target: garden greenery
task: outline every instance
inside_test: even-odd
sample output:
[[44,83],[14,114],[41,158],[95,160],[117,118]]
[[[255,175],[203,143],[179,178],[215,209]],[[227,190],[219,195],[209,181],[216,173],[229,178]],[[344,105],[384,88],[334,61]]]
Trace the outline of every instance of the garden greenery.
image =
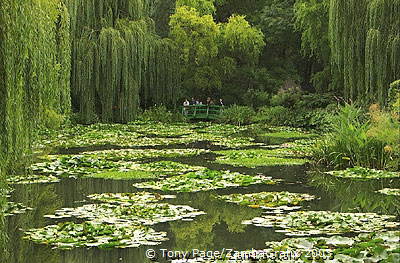
[[360,166],[381,169],[391,169],[398,170],[399,146],[400,141],[398,140],[400,124],[397,120],[393,120],[390,114],[380,109],[378,105],[372,105],[367,113],[363,113],[360,108],[350,105],[345,105],[333,120],[331,133],[327,134],[323,139],[318,142],[313,150],[315,161],[337,167]]

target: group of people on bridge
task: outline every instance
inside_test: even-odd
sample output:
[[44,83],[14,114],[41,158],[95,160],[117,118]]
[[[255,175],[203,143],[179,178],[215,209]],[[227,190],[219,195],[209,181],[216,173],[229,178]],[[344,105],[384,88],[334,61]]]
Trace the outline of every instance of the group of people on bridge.
[[198,100],[193,97],[192,96],[191,101],[190,101],[186,99],[183,104],[184,107],[194,105],[209,105],[207,106],[213,105],[224,106],[224,104],[222,98],[219,99],[219,103],[217,105],[215,102],[211,97],[208,97],[206,101],[206,104],[202,104],[204,103],[200,100]]

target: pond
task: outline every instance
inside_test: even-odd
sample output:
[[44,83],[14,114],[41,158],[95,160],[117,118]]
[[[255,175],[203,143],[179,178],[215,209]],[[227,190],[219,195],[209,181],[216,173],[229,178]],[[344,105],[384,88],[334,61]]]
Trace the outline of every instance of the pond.
[[[118,180],[80,176],[69,177],[64,174],[59,182],[36,184],[15,184],[10,195],[9,201],[22,204],[33,209],[20,214],[5,217],[6,223],[1,231],[7,233],[8,240],[0,239],[8,253],[6,263],[30,263],[35,262],[58,263],[98,263],[169,262],[174,259],[166,256],[166,251],[210,251],[263,249],[268,241],[281,241],[289,236],[273,227],[261,227],[254,224],[243,224],[243,222],[265,215],[265,210],[259,207],[238,204],[222,200],[219,195],[256,193],[263,192],[284,192],[308,194],[316,198],[301,203],[301,211],[326,211],[356,213],[373,213],[396,216],[390,221],[399,221],[400,213],[399,196],[386,195],[376,191],[387,187],[400,188],[400,180],[391,178],[363,181],[328,176],[317,172],[310,172],[309,164],[285,165],[274,165],[236,166],[214,161],[219,157],[212,151],[233,149],[239,152],[243,149],[265,150],[275,142],[272,138],[276,131],[271,131],[272,136],[267,139],[248,140],[240,141],[243,136],[243,131],[230,128],[228,132],[212,131],[213,127],[193,124],[189,127],[171,129],[172,136],[166,137],[168,126],[160,130],[144,125],[139,129],[128,131],[132,133],[137,132],[141,146],[134,145],[134,138],[128,141],[133,135],[126,136],[119,134],[120,140],[102,142],[108,147],[101,147],[98,138],[86,139],[87,131],[81,133],[81,145],[68,145],[69,141],[55,140],[41,149],[56,149],[52,153],[79,154],[107,149],[204,149],[197,155],[156,155],[140,156],[147,162],[167,160],[198,167],[206,167],[213,170],[236,172],[249,175],[265,175],[272,178],[277,183],[254,184],[238,187],[221,188],[207,191],[187,192],[176,192],[137,188],[132,185],[149,180],[131,179]],[[132,193],[144,191],[162,194],[175,194],[176,198],[166,199],[162,202],[174,205],[186,205],[206,213],[187,220],[178,220],[150,225],[156,232],[166,232],[166,240],[157,245],[144,245],[134,248],[115,248],[111,249],[87,248],[76,248],[69,250],[53,249],[52,246],[40,244],[24,239],[24,231],[34,228],[40,228],[59,222],[67,222],[68,218],[54,219],[43,216],[55,214],[57,210],[64,208],[77,208],[95,202],[87,197],[92,194],[105,193]],[[303,138],[291,138],[286,135],[278,138],[279,144]],[[157,259],[149,259],[149,249],[153,249]],[[222,139],[226,134],[236,145]],[[354,233],[344,233],[344,236],[354,236]],[[155,138],[164,139],[152,144]],[[158,180],[165,181],[171,177],[166,177]],[[391,230],[399,230],[395,225]],[[282,210],[279,215],[288,213]],[[85,220],[79,219],[73,221],[80,222]],[[273,217],[278,216],[272,212]]]

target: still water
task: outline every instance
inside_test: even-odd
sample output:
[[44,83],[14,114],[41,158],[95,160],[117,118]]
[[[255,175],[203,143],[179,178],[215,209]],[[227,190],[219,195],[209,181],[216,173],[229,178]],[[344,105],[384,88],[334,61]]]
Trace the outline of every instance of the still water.
[[[233,189],[194,193],[178,193],[177,198],[167,201],[176,204],[186,204],[203,211],[207,214],[199,216],[192,221],[178,221],[160,224],[153,226],[156,231],[167,231],[169,240],[156,247],[142,247],[131,249],[112,249],[108,250],[94,249],[75,249],[67,251],[52,249],[48,246],[35,244],[29,241],[23,240],[23,229],[42,227],[57,222],[52,219],[42,217],[47,214],[53,214],[55,210],[65,207],[75,207],[80,206],[88,202],[86,196],[90,194],[110,192],[114,193],[139,191],[131,185],[136,181],[126,181],[95,179],[63,179],[60,183],[52,184],[17,185],[9,201],[19,202],[35,209],[24,214],[4,218],[5,222],[0,224],[1,231],[0,240],[2,247],[2,263],[51,263],[133,263],[154,262],[146,258],[146,251],[150,248],[155,250],[158,255],[158,263],[167,261],[161,256],[164,249],[172,251],[192,251],[193,249],[203,251],[220,251],[224,249],[244,250],[249,249],[263,249],[266,241],[278,241],[285,238],[283,234],[275,232],[271,229],[241,224],[242,221],[251,219],[262,214],[262,210],[240,206],[215,199],[213,196],[217,194],[244,193],[267,191],[284,191],[313,194],[319,198],[315,200],[304,204],[303,210],[327,210],[345,212],[374,212],[386,214],[400,215],[400,203],[398,197],[379,194],[374,191],[387,187],[399,188],[400,184],[399,180],[389,180],[355,181],[333,178],[317,174],[307,174],[308,167],[304,166],[288,167],[266,167],[253,169],[239,168],[223,165],[216,165],[208,162],[216,157],[210,154],[193,158],[181,158],[173,160],[195,165],[201,165],[216,169],[225,169],[252,174],[261,173],[284,180],[276,185],[262,185]],[[7,233],[8,239],[4,238],[3,233]]]

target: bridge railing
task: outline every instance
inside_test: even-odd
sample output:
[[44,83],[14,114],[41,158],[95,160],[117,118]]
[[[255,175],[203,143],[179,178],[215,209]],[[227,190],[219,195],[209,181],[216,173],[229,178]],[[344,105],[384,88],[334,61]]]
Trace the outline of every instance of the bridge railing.
[[218,105],[190,105],[188,106],[181,106],[180,110],[182,114],[186,117],[190,119],[215,119],[219,117],[223,110],[223,107]]

